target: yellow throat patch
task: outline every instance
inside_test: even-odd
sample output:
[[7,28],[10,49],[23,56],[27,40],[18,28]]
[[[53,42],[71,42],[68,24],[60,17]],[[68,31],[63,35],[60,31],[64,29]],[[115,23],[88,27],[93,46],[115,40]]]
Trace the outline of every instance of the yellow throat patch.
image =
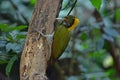
[[67,29],[70,31],[75,28],[78,24],[80,22],[78,18],[75,18],[73,25],[69,28]]

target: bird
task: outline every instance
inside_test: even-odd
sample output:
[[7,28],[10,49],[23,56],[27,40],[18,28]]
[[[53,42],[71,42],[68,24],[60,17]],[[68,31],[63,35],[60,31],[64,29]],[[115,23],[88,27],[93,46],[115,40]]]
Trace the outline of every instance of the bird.
[[70,34],[72,30],[76,28],[79,23],[79,19],[76,17],[72,15],[68,15],[62,18],[56,18],[55,27],[55,29],[52,42],[51,49],[51,54],[49,62],[49,65],[51,65],[55,63],[63,53],[65,50],[70,40],[70,36],[72,36]]

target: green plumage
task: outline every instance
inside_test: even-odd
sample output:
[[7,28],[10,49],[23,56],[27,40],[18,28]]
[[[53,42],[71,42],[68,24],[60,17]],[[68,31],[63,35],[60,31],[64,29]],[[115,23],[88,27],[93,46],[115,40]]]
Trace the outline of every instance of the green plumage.
[[57,26],[54,33],[52,45],[52,51],[51,55],[52,55],[50,59],[50,64],[53,64],[62,54],[66,48],[70,39],[70,31],[68,31],[68,29],[63,25],[57,25]]
[[69,16],[66,16],[62,18],[58,18],[55,20],[57,20],[55,24],[56,29],[55,30],[53,37],[52,46],[51,50],[51,54],[50,61],[49,60],[50,65],[55,63],[55,62],[62,54],[65,50],[69,42],[70,38],[70,34],[71,30],[75,28],[79,22],[79,19],[78,19],[71,15],[67,15]]

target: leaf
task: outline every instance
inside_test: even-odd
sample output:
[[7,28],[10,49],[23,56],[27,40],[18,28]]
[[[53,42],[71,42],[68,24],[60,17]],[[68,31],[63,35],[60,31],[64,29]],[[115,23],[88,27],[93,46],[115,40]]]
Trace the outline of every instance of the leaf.
[[116,20],[120,20],[120,9],[116,9],[115,12],[115,16]]
[[7,65],[6,68],[6,74],[8,77],[10,73],[13,65],[16,60],[18,59],[17,55],[14,55],[10,60]]
[[13,42],[14,42],[14,40],[12,36],[13,35],[7,34],[6,37],[8,41]]
[[16,38],[19,39],[25,39],[26,38],[26,34],[17,34]]
[[0,60],[0,64],[4,64],[9,62],[6,60]]
[[8,55],[4,53],[0,53],[0,64],[8,63],[8,59],[9,59]]
[[36,0],[30,0],[30,2],[33,6],[36,2]]
[[6,50],[8,53],[11,49],[12,50],[17,53],[21,52],[22,47],[21,49],[22,44],[21,46],[21,44],[13,43],[10,43],[6,44]]
[[5,32],[9,32],[14,30],[15,27],[10,26],[6,24],[0,24],[0,29]]
[[[106,73],[108,76],[112,76],[112,75],[116,74],[116,70],[114,69],[110,69],[106,71]],[[114,79],[113,78],[113,80],[114,80]]]
[[106,27],[105,29],[104,27],[104,32],[109,35],[113,37],[117,37],[120,36],[119,34],[115,29]]
[[75,76],[70,76],[70,78],[69,76],[67,80],[79,80],[79,77]]
[[16,30],[22,30],[26,28],[28,27],[26,26],[22,26],[24,25],[20,26],[15,26],[15,27],[7,25],[8,24],[0,24],[0,29],[5,32],[10,32]]
[[23,26],[18,26],[13,29],[16,30],[22,30],[28,27],[26,26],[21,25]]
[[88,36],[87,35],[84,31],[83,33],[81,33],[80,39],[82,40],[86,40]]
[[26,28],[28,27],[26,26],[18,26],[12,27],[14,26],[9,26],[8,28],[9,30],[8,31],[21,30],[25,29]]
[[91,52],[87,55],[89,56],[96,60],[96,63],[101,64],[103,63],[103,60],[105,56],[104,53],[105,55],[106,51],[105,49],[103,49],[99,50],[97,52],[97,50],[93,52]]
[[92,34],[96,40],[100,39],[101,37],[101,33],[99,29],[98,28],[94,28],[91,33],[92,33]]
[[101,50],[104,46],[104,39],[100,38],[102,39],[99,39],[96,43],[96,49],[97,51]]
[[7,31],[5,30],[9,27],[8,26],[7,24],[0,24],[0,27],[1,31]]
[[107,40],[113,42],[114,42],[114,41],[113,37],[106,34],[103,34],[102,37]]
[[102,0],[90,0],[93,6],[99,11],[100,9],[100,5],[101,7]]

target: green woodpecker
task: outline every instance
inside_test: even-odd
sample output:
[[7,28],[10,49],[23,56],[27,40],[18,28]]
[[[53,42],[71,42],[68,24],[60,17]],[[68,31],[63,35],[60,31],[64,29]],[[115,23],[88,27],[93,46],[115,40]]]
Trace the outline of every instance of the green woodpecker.
[[67,15],[69,16],[66,16],[60,20],[62,21],[60,23],[58,19],[58,21],[55,25],[56,29],[55,27],[55,32],[54,32],[52,45],[51,50],[50,64],[53,64],[62,54],[66,48],[70,39],[70,32],[78,25],[79,21],[79,19],[71,15]]

